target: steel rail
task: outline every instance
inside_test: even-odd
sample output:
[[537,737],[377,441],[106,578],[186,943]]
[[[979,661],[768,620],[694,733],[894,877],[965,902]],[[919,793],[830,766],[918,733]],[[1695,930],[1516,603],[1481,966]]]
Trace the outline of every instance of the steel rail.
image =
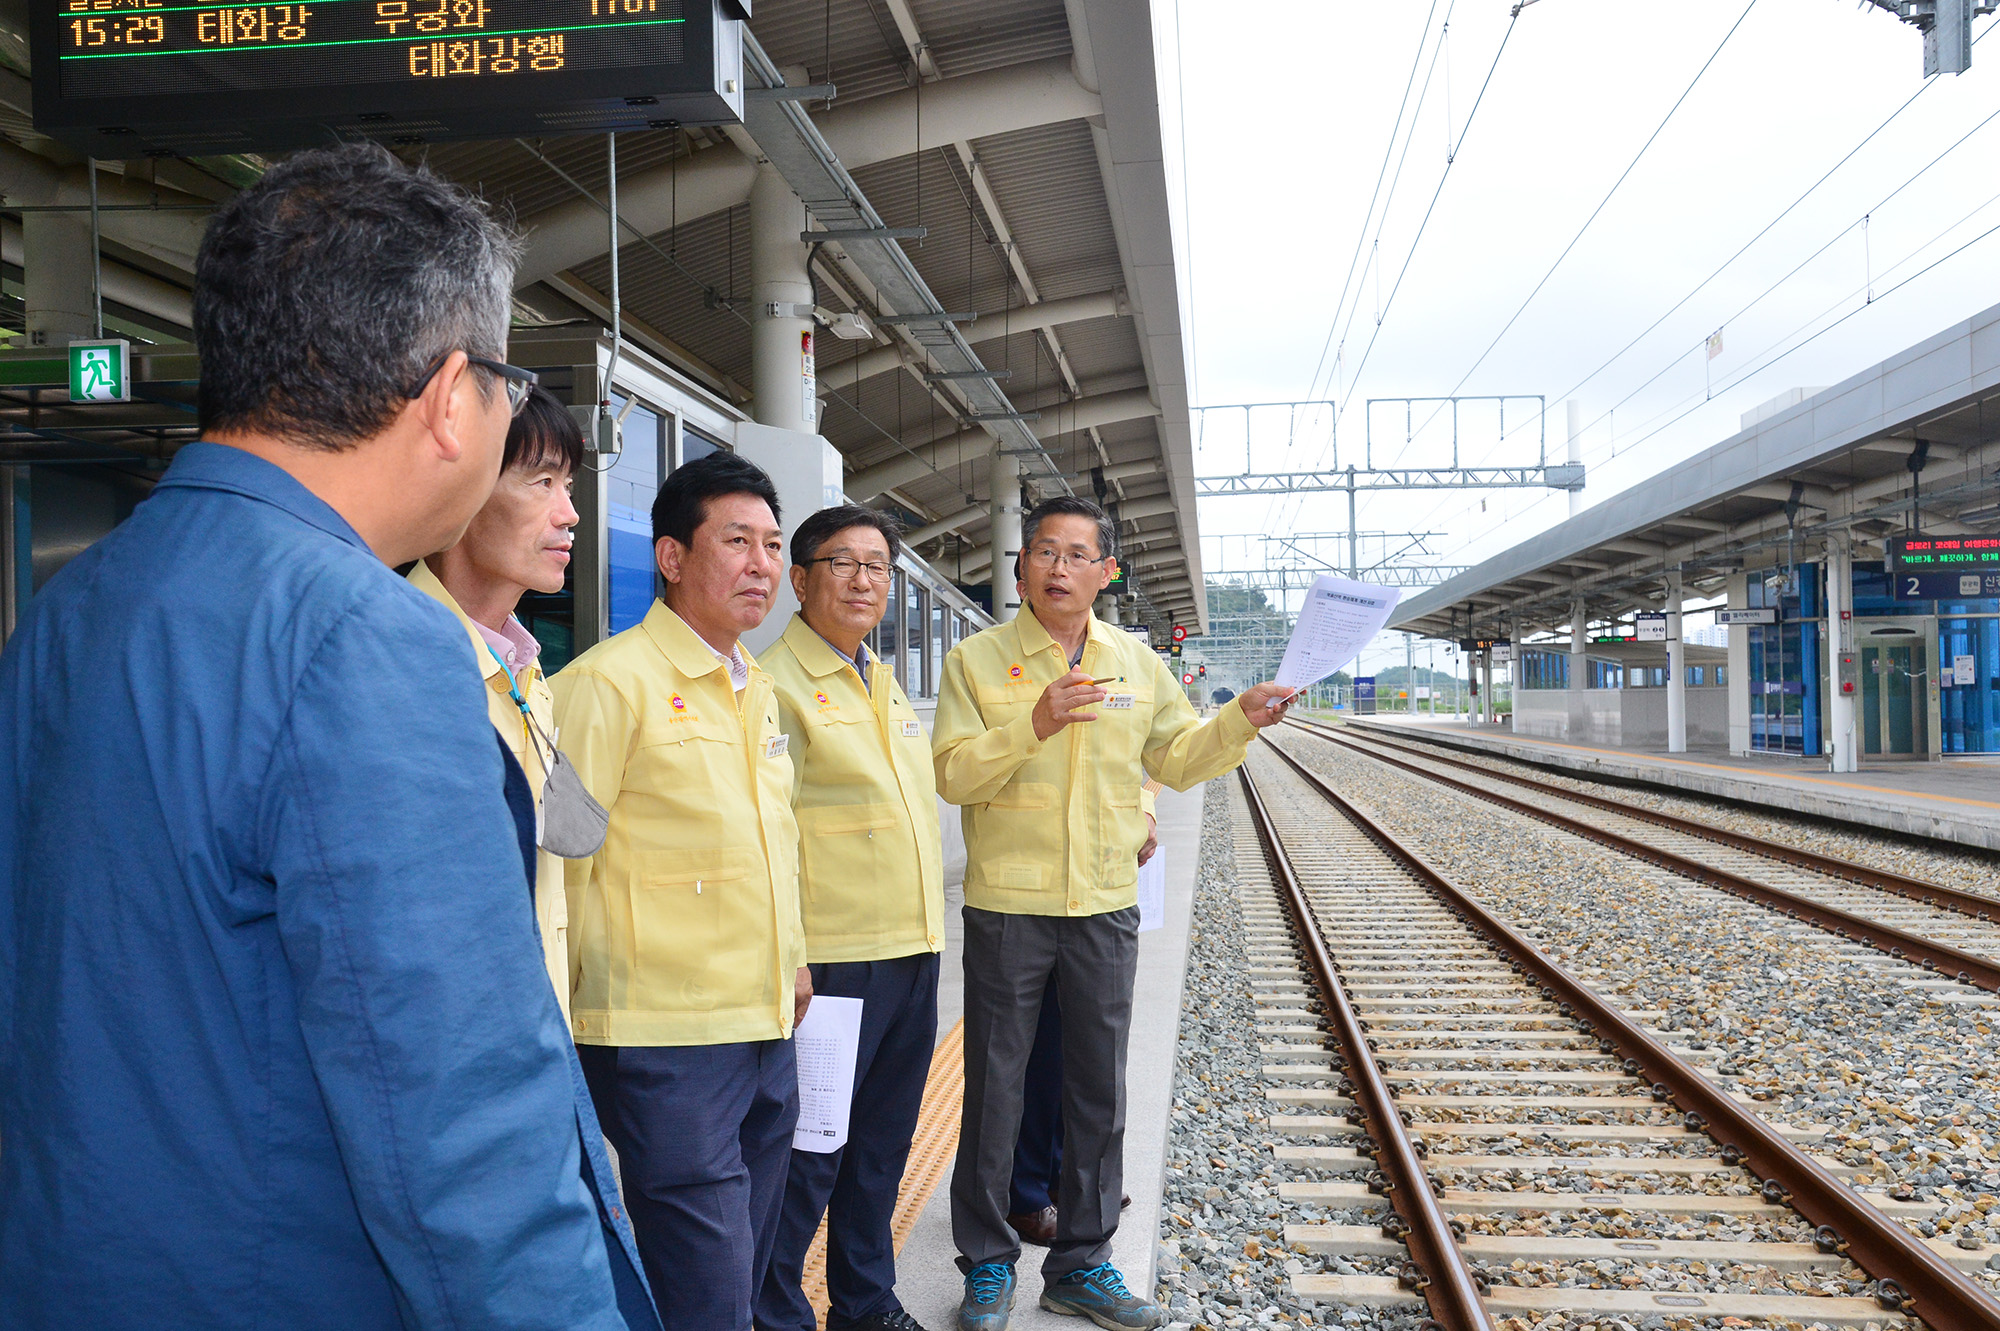
[[1417,1285],[1434,1321],[1448,1331],[1496,1331],[1482,1303],[1478,1283],[1464,1257],[1405,1124],[1331,958],[1308,899],[1278,839],[1274,825],[1246,766],[1238,769],[1252,818],[1273,874],[1277,878],[1326,1007],[1331,1034],[1338,1043],[1355,1103],[1375,1144],[1387,1200],[1406,1225],[1402,1237],[1420,1274]]
[[[1520,774],[1484,767],[1455,755],[1415,748],[1401,740],[1364,727],[1359,735],[1366,740],[1405,753],[1418,753],[1428,761],[1499,778],[1510,783],[1564,798],[1788,864],[1915,900],[1921,904],[1969,915],[1985,923],[2000,920],[2000,899],[1879,869],[1807,849],[1764,840],[1660,811],[1633,807]],[[1295,719],[1294,726],[1330,739],[1340,738],[1332,728]]]
[[[1418,766],[1411,762],[1334,735],[1307,731],[1328,743],[1528,817],[1774,909],[1852,941],[1856,941],[1987,991],[2000,992],[2000,962],[1809,898],[1676,853],[1507,795]],[[1498,775],[1480,768],[1486,776]]]
[[1755,1112],[1737,1103],[1725,1090],[1655,1040],[1625,1014],[1573,976],[1281,747],[1259,737],[1346,817],[1373,836],[1454,913],[1493,942],[1511,961],[1625,1057],[1625,1070],[1653,1084],[1653,1094],[1685,1112],[1688,1125],[1719,1142],[1725,1159],[1734,1158],[1763,1180],[1766,1200],[1791,1206],[1817,1227],[1821,1249],[1846,1255],[1880,1285],[1879,1300],[1945,1331],[2000,1331],[2000,1304],[1904,1228],[1826,1171]]

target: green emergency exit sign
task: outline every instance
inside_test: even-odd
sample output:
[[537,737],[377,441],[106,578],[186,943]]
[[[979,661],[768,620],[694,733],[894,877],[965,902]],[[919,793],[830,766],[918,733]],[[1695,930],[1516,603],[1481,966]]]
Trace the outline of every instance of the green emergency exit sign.
[[130,367],[129,342],[122,339],[72,342],[68,348],[69,399],[73,403],[130,401]]

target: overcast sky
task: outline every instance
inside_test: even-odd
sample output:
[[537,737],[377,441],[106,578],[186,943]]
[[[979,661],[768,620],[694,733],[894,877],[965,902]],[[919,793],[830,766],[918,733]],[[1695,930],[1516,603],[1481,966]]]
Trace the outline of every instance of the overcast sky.
[[[1738,431],[1742,413],[1794,387],[1825,387],[2000,301],[2000,233],[1897,285],[2000,222],[2000,119],[1889,198],[1907,179],[2000,107],[2000,40],[1979,44],[1969,74],[1922,79],[1922,35],[1884,11],[1837,0],[1539,0],[1512,22],[1502,0],[1409,0],[1372,4],[1309,2],[1183,8],[1188,223],[1198,405],[1327,397],[1341,403],[1337,449],[1328,448],[1331,414],[1256,413],[1249,459],[1261,472],[1360,462],[1373,399],[1491,393],[1547,397],[1550,459],[1565,450],[1564,394],[1581,400],[1588,504],[1604,499]],[[1565,495],[1516,490],[1383,495],[1361,501],[1362,531],[1432,531],[1439,563],[1475,563],[1567,517]],[[1202,500],[1200,516],[1209,549],[1209,573],[1258,562],[1255,533],[1346,531],[1344,497]],[[1534,402],[1508,402],[1504,441],[1491,405],[1461,412],[1460,455],[1467,464],[1535,461],[1541,424]],[[1374,407],[1375,465],[1449,461],[1449,412],[1406,444],[1402,406]],[[1910,107],[1733,264],[1612,365],[1598,368],[1696,287],[1921,88]],[[1244,469],[1243,416],[1211,413],[1201,425],[1197,474]],[[1477,362],[1712,56],[1713,62],[1571,253],[1475,372]],[[1414,63],[1416,78],[1372,220],[1368,212]],[[1766,369],[1760,366],[1843,316],[1852,316]],[[1719,327],[1722,350],[1711,359],[1704,343]]]

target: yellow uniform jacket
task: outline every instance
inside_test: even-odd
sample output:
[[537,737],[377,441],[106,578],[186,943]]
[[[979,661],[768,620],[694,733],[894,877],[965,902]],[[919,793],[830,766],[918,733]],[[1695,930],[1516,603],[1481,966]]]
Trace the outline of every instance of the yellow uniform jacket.
[[[428,566],[419,560],[407,580],[454,612],[464,626],[486,685],[490,719],[522,769],[539,811],[547,776],[546,753],[510,696],[506,671],[463,610]],[[569,1012],[568,916],[564,880],[564,860],[538,847],[533,899],[546,965],[566,1019]],[[538,667],[530,665],[514,681],[545,735],[555,734],[554,701],[547,681]]]
[[673,610],[657,602],[641,623],[588,650],[552,679],[561,747],[591,794],[611,812],[605,845],[591,859],[569,861],[572,1030],[579,1044],[677,1046],[789,1038],[792,1026],[795,971],[806,963],[798,894],[797,827],[790,805],[795,776],[770,677],[752,661],[749,682],[738,695],[726,667]]
[[889,664],[872,661],[867,689],[852,664],[796,615],[760,663],[773,678],[794,771],[794,809],[799,827],[803,919],[811,962],[883,960],[942,949],[944,940],[941,836],[928,738]]
[[946,657],[932,741],[938,789],[946,801],[962,806],[968,857],[965,904],[1001,913],[1084,916],[1136,905],[1136,853],[1146,840],[1144,775],[1181,791],[1234,769],[1256,731],[1235,701],[1206,723],[1200,721],[1172,673],[1143,642],[1092,617],[1079,666],[1095,678],[1114,677],[1105,687],[1113,696],[1094,707],[1098,720],[1067,725],[1045,742],[1035,737],[1031,714],[1045,688],[1070,670],[1062,649],[1029,610],[963,641]]

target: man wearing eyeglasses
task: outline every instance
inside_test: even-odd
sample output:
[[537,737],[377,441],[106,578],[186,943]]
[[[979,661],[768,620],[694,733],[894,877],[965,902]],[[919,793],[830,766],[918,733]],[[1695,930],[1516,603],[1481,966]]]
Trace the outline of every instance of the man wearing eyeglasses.
[[962,807],[968,856],[965,890],[965,1090],[961,1134],[951,1194],[953,1231],[966,1281],[958,1318],[960,1331],[1004,1331],[1011,1313],[1021,1241],[1006,1221],[1025,1076],[1045,989],[1052,974],[1060,997],[1063,1062],[1063,1148],[1054,1239],[1044,1262],[1041,1307],[1113,1328],[1151,1329],[1163,1320],[1159,1306],[1128,1289],[1109,1257],[1120,1211],[1125,1100],[1124,1074],[1137,962],[1137,853],[1149,837],[1140,788],[1147,775],[1182,791],[1240,765],[1255,730],[1282,720],[1284,688],[1260,684],[1203,724],[1166,666],[1145,644],[1093,616],[1093,602],[1115,575],[1115,526],[1096,503],[1064,496],[1038,504],[1024,519],[1024,549],[1017,566],[1027,612],[965,640],[946,657],[933,740],[935,772],[942,797]]
[[780,720],[793,758],[804,924],[814,995],[862,999],[860,1042],[848,1141],[833,1153],[794,1149],[776,1247],[755,1311],[760,1331],[815,1331],[815,1312],[800,1289],[804,1262],[823,1215],[827,1221],[827,1331],[923,1331],[897,1300],[892,1218],[936,1040],[939,955],[945,941],[941,839],[928,739],[890,665],[872,656],[864,642],[884,616],[901,537],[893,518],[847,503],[807,518],[792,537],[790,577],[801,608],[761,663],[775,681]]
[[201,355],[200,442],[187,444],[129,519],[51,578],[0,655],[0,1300],[8,1328],[519,1328],[657,1327],[607,1168],[593,1197],[597,1121],[578,1097],[572,1050],[534,933],[529,836],[511,814],[530,794],[493,725],[463,627],[392,568],[454,544],[494,492],[509,430],[509,386],[529,377],[502,369],[518,240],[469,195],[369,144],[296,154],[216,210],[196,260],[193,330]]

